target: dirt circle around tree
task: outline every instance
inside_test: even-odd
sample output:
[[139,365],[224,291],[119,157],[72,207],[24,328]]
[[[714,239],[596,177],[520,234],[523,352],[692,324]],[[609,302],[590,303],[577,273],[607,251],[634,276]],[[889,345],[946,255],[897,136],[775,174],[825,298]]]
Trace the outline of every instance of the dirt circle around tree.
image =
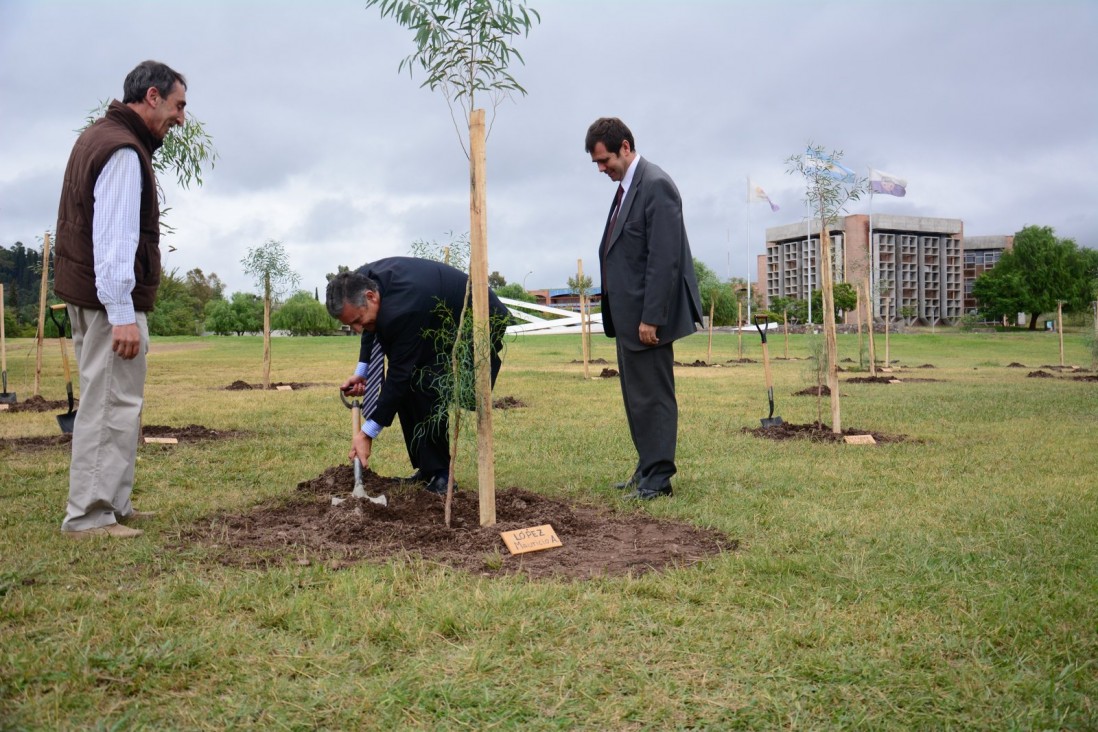
[[848,436],[871,436],[875,444],[883,444],[919,441],[903,435],[893,435],[871,431],[847,428],[835,434],[828,425],[817,422],[806,424],[784,423],[769,427],[742,427],[741,432],[750,434],[758,438],[779,441],[800,439],[814,442],[833,443],[845,443]]
[[231,391],[270,390],[295,391],[305,389],[316,385],[308,382],[272,382],[269,387],[265,387],[261,384],[251,384],[242,380],[237,380],[226,386],[222,390]]
[[[39,395],[35,395],[23,400],[18,400],[14,403],[8,404],[8,409],[4,411],[10,414],[23,412],[30,413],[38,413],[54,411],[58,411],[65,414],[68,410],[68,399],[48,400]],[[74,399],[74,410],[79,406],[79,399]]]
[[[178,444],[199,442],[240,437],[244,433],[232,430],[217,430],[195,424],[180,427],[161,425],[143,425],[141,434],[143,438],[165,439],[163,438],[175,439]],[[72,434],[56,434],[54,435],[12,438],[0,438],[0,450],[31,451],[56,447],[69,447],[72,440]],[[141,445],[146,449],[159,447],[170,450],[171,444],[155,443]]]
[[[319,477],[301,482],[292,496],[255,507],[244,514],[223,513],[208,517],[181,533],[182,542],[207,547],[213,560],[228,566],[260,567],[320,564],[337,569],[362,561],[384,562],[394,558],[414,557],[485,577],[521,575],[528,578],[577,580],[641,574],[689,565],[739,548],[739,541],[718,531],[653,517],[637,505],[624,503],[616,494],[609,499],[620,506],[609,507],[568,503],[512,486],[496,491],[496,525],[483,527],[479,523],[479,496],[474,492],[458,489],[453,496],[451,527],[444,523],[444,498],[423,490],[420,485],[365,472],[363,478],[368,495],[385,494],[389,505],[383,506],[349,496],[355,482],[351,466],[341,465],[327,469]],[[499,533],[549,524],[563,545],[559,547],[511,556]],[[346,499],[334,506],[332,497]]]

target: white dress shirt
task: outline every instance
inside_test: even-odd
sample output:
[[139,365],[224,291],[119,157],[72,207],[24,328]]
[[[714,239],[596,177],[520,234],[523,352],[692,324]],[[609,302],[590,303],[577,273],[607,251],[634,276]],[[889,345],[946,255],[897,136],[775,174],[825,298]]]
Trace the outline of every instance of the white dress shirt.
[[133,324],[136,320],[132,298],[135,281],[135,261],[139,237],[142,182],[140,161],[137,152],[125,146],[114,153],[101,171],[94,189],[93,225],[92,229],[95,281],[98,298],[105,307],[109,322],[114,326]]

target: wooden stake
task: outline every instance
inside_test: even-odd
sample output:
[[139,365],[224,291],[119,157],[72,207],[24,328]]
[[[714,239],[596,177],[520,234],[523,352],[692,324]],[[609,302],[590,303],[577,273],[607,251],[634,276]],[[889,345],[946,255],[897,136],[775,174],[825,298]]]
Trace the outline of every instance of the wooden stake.
[[263,327],[264,331],[263,368],[263,386],[265,390],[270,388],[271,347],[270,338],[271,294],[270,275],[265,273],[264,292],[264,320]]
[[707,362],[708,364],[712,363],[713,324],[714,313],[715,309],[715,295],[711,297],[711,303],[709,315]]
[[885,367],[891,369],[890,352],[889,347],[890,317],[890,312],[891,296],[884,296],[885,334]]
[[789,359],[788,349],[789,341],[788,318],[788,312],[786,309],[783,313],[784,346],[784,356],[785,360]]
[[48,289],[49,256],[50,252],[50,236],[48,230],[44,236],[42,258],[42,272],[40,290],[39,313],[36,341],[36,364],[33,393],[34,397],[40,395],[40,385],[44,331],[44,325],[46,314],[46,305]]
[[589,366],[590,355],[589,350],[589,342],[587,337],[588,327],[586,312],[586,298],[585,289],[583,286],[583,270],[582,259],[577,259],[577,283],[579,290],[580,324],[580,332],[582,344],[582,354],[584,369],[584,376],[585,380],[590,379]]
[[870,281],[867,276],[864,287],[866,294],[866,308],[868,339],[870,370],[870,375],[875,378],[877,374],[875,350],[874,331],[875,325],[872,310],[872,301],[873,297],[870,287]]
[[492,428],[490,319],[488,289],[485,115],[484,109],[473,109],[469,117],[471,185],[470,197],[471,243],[470,274],[472,287],[474,356],[476,395],[478,482],[480,524],[484,526],[495,525],[496,519],[494,465],[494,446]]
[[742,302],[737,302],[737,321],[738,343],[738,357],[741,362],[743,359],[743,330],[742,307]]
[[1061,368],[1065,366],[1064,352],[1063,329],[1062,308],[1064,300],[1057,300],[1057,326],[1059,341],[1059,364]]
[[861,287],[856,285],[856,320],[858,336],[859,367],[864,366],[862,362],[863,345],[862,318],[863,296],[862,297]]

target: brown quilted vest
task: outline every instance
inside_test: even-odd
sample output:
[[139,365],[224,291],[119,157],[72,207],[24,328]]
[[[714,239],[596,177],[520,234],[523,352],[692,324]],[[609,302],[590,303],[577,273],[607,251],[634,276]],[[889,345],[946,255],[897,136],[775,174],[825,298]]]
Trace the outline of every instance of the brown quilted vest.
[[151,132],[140,115],[115,99],[109,106],[105,116],[94,123],[79,136],[70,155],[63,182],[56,233],[54,290],[58,297],[68,303],[88,308],[105,309],[98,297],[95,282],[92,225],[94,206],[94,188],[100,173],[112,155],[121,148],[128,147],[136,151],[140,159],[142,174],[139,238],[134,267],[136,281],[132,294],[134,309],[140,313],[153,310],[161,273],[159,242],[159,202],[152,156],[161,143]]

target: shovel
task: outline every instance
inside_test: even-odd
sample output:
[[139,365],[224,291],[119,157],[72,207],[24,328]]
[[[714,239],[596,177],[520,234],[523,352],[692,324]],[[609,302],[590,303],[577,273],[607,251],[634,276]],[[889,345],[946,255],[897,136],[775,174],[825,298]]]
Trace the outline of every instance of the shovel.
[[6,350],[4,314],[4,289],[2,284],[0,284],[0,375],[2,375],[2,393],[0,393],[0,404],[15,404],[17,400],[15,392],[8,392],[7,385]]
[[[387,506],[387,497],[383,494],[372,496],[366,492],[362,477],[362,464],[356,455],[354,459],[354,471],[355,483],[351,496],[358,498],[366,498],[371,502],[383,506]],[[340,395],[344,405],[350,407],[352,414],[352,438],[361,430],[361,410],[359,400],[353,399],[349,404],[341,390]]]
[[72,434],[75,425],[76,413],[74,406],[73,386],[65,341],[65,320],[59,322],[53,313],[57,310],[66,308],[65,304],[50,305],[49,315],[59,332],[59,344],[61,349],[63,366],[65,376],[68,405],[68,413],[56,415],[57,421],[63,434]]
[[[771,370],[768,353],[767,332],[768,320],[767,316],[754,316],[754,323],[761,336],[764,367],[769,406],[769,417],[760,419],[762,428],[770,428],[779,426],[783,424],[782,418],[774,415],[774,399]],[[760,328],[760,320],[764,326]]]

